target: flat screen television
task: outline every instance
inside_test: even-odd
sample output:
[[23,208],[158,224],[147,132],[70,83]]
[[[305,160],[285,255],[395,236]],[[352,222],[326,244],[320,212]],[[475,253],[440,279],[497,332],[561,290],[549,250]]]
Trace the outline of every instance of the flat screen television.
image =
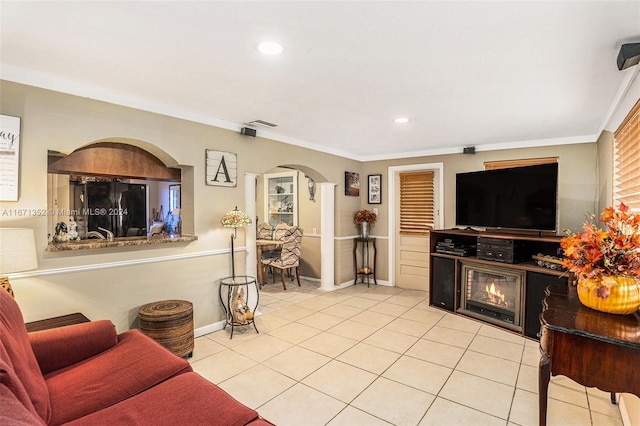
[[456,174],[456,224],[460,226],[541,231],[557,231],[557,203],[558,163],[464,173]]

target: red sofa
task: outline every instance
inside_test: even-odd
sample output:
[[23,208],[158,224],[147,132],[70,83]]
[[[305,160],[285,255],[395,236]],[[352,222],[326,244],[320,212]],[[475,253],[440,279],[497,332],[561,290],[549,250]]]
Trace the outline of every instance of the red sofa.
[[253,410],[241,404],[223,390],[193,372],[188,362],[176,356],[137,330],[130,330],[118,335],[113,324],[105,320],[28,333],[18,305],[7,292],[0,291],[0,425],[89,425],[114,424],[147,425],[271,425]]

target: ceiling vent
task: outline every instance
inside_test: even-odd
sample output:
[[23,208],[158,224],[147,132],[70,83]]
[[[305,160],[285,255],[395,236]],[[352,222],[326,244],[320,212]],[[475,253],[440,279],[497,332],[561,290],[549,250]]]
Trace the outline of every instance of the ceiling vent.
[[272,123],[262,120],[255,120],[248,123],[249,125],[260,126],[268,128],[273,128],[279,126],[276,124]]

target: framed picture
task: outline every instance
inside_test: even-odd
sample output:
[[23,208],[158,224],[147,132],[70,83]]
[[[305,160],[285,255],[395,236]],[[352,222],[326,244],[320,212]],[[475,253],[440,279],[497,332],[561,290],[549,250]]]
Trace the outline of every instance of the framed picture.
[[233,153],[208,149],[206,151],[206,184],[212,186],[237,187],[237,154]]
[[18,193],[19,183],[20,166],[19,161],[20,157],[19,153],[20,147],[20,128],[21,122],[19,117],[0,115],[0,174],[1,178],[0,193],[0,201],[18,201],[19,197]]
[[381,183],[382,175],[380,174],[368,175],[368,204],[381,204]]
[[360,190],[360,185],[359,174],[354,172],[345,172],[345,196],[359,196]]

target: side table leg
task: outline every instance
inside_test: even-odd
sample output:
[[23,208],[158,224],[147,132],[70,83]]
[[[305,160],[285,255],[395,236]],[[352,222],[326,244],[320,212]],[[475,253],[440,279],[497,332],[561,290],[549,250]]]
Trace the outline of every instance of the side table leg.
[[546,426],[548,387],[550,381],[551,363],[551,359],[548,353],[543,351],[540,361],[539,368],[539,426]]

